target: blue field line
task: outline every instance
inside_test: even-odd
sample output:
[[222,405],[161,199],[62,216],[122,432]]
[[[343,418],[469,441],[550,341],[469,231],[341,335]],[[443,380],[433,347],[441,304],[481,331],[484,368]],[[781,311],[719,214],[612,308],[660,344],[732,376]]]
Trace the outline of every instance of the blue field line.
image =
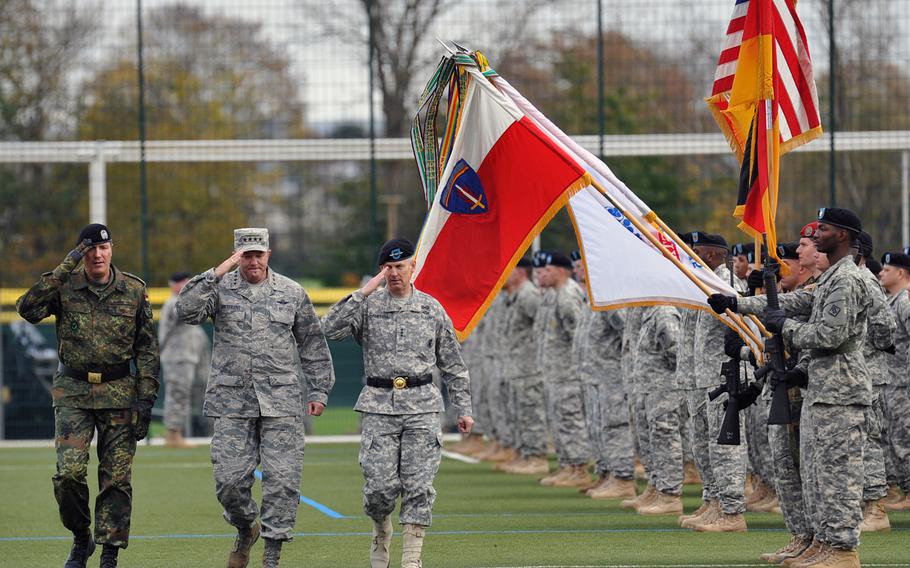
[[[352,518],[341,514],[324,505],[305,496],[300,495],[299,499],[301,503],[305,504],[319,511],[329,517],[335,519],[341,519]],[[262,475],[261,471],[257,469],[254,472],[255,477],[261,481],[262,479]]]

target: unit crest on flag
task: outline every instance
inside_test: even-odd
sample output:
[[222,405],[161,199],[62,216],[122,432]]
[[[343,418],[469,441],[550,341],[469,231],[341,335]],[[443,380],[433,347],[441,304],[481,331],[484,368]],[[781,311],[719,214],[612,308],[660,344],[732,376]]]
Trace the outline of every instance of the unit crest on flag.
[[474,215],[488,212],[489,206],[485,192],[477,173],[464,159],[460,159],[456,164],[440,198],[440,202],[443,208],[453,213]]

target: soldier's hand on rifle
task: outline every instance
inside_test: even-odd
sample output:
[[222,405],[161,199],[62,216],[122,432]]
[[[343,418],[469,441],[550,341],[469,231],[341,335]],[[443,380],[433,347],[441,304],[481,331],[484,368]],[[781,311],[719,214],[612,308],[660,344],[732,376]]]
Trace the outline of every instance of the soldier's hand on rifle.
[[736,313],[737,305],[737,301],[735,297],[728,296],[721,294],[713,294],[708,297],[707,301],[711,308],[718,314],[723,314],[728,309]]
[[780,334],[787,318],[785,312],[780,309],[765,309],[764,318],[765,327],[771,332],[776,334]]
[[385,280],[388,269],[388,265],[382,267],[379,273],[370,279],[360,290],[363,295],[367,296],[377,289]]
[[152,415],[152,409],[154,402],[150,400],[139,400],[133,405],[134,419],[134,426],[133,430],[134,438],[139,441],[145,438],[148,434],[150,424]]
[[808,377],[806,371],[798,367],[787,371],[782,374],[781,378],[786,384],[788,388],[798,387],[805,388],[808,386]]
[[64,279],[76,268],[86,252],[92,247],[92,243],[91,239],[85,238],[71,251],[67,255],[58,267],[54,271],[54,275],[59,279]]
[[232,270],[238,265],[243,254],[243,251],[238,250],[233,253],[214,269],[215,276],[219,279]]

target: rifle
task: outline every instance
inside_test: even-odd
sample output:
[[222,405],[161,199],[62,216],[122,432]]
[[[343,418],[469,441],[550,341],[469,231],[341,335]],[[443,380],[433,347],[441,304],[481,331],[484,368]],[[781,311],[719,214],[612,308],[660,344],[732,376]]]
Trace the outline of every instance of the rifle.
[[709,399],[712,401],[725,392],[729,393],[724,416],[720,429],[717,443],[721,445],[740,445],[740,421],[739,417],[740,407],[739,395],[742,389],[740,381],[740,362],[732,358],[721,364],[721,373],[725,380],[721,385],[708,393]]
[[[782,425],[789,424],[791,420],[789,399],[787,385],[783,380],[772,380],[773,386],[773,392],[768,419],[768,425]],[[771,369],[773,379],[779,378],[786,370],[785,352],[782,337],[778,334],[774,334],[765,340],[765,350]],[[778,268],[776,261],[769,257],[764,264],[763,275],[768,309],[780,309],[775,274]]]

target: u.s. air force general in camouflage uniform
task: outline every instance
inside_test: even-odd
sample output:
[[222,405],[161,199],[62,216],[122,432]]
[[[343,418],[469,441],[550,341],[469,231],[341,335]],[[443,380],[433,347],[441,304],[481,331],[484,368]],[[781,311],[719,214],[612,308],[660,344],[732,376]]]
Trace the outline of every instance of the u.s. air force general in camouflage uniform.
[[[260,530],[255,525],[258,508],[251,494],[256,466],[262,465],[261,535],[271,543],[290,540],[297,513],[304,446],[303,415],[306,404],[325,404],[334,382],[331,358],[319,321],[308,295],[300,285],[267,267],[268,236],[266,229],[235,230],[235,254],[221,265],[194,277],[183,288],[177,302],[177,313],[182,321],[196,325],[211,317],[214,324],[214,346],[211,372],[206,392],[203,413],[215,419],[211,450],[217,498],[224,508],[224,518],[242,534]],[[248,281],[245,256],[261,252],[266,264],[258,267],[262,280],[255,283]],[[238,262],[241,266],[219,278],[217,272]],[[304,379],[307,383],[307,400],[303,401]]]
[[[94,541],[105,544],[105,555],[113,555],[111,566],[116,565],[116,550],[109,547],[126,548],[128,544],[132,503],[131,467],[137,441],[146,435],[151,406],[157,396],[159,366],[158,347],[145,285],[139,278],[121,271],[110,263],[112,246],[109,232],[104,225],[94,224],[86,227],[80,236],[80,245],[56,270],[44,274],[17,302],[18,313],[29,322],[36,323],[49,316],[55,316],[60,366],[54,377],[52,394],[55,420],[56,472],[53,483],[61,521],[76,537],[73,553],[83,560],[66,566],[80,566],[95,547],[88,537],[91,521],[88,486],[86,480],[91,441],[97,430],[99,493],[96,498]],[[133,409],[140,400],[144,407],[142,424]],[[86,269],[73,272],[84,252]],[[92,270],[101,270],[104,274],[92,281]]]

